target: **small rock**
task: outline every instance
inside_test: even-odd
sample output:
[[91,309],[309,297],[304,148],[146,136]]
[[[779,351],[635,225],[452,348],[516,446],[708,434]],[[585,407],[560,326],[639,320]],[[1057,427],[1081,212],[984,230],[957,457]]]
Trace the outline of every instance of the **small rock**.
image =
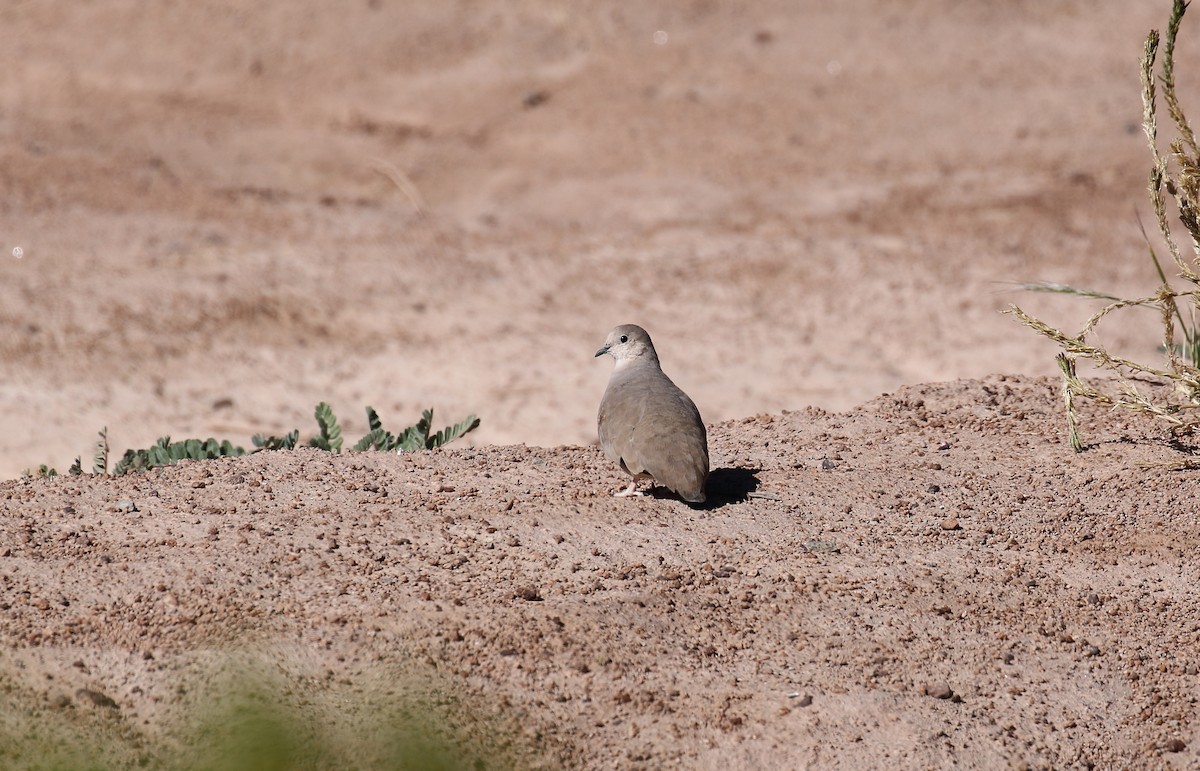
[[836,468],[835,462],[827,458],[822,460],[821,464],[821,468],[827,471],[832,470]]
[[527,109],[536,108],[546,103],[550,98],[550,92],[543,90],[537,90],[527,94],[522,101],[523,106]]
[[813,698],[811,694],[805,694],[796,701],[796,706],[802,708],[809,707],[813,702]]
[[929,484],[927,488],[927,492],[932,493],[938,493],[941,491],[941,487],[937,484]]
[[1164,750],[1168,752],[1175,753],[1183,751],[1187,746],[1185,742],[1178,738],[1173,738],[1168,740],[1162,745]]
[[70,697],[64,694],[60,694],[51,700],[50,704],[55,709],[65,709],[70,707],[72,703]]
[[136,504],[133,500],[123,500],[116,502],[113,506],[113,510],[124,513],[133,513],[138,511]]
[[520,588],[516,593],[515,596],[520,599],[533,602],[544,600],[536,587],[531,585]]
[[76,696],[82,700],[91,702],[94,706],[106,708],[117,709],[118,705],[115,701],[103,693],[89,689],[80,689],[76,691]]
[[962,529],[956,516],[952,516],[942,520],[940,524],[941,529],[949,531]]
[[952,698],[954,693],[950,686],[944,682],[939,682],[926,686],[926,694],[934,698],[941,700],[946,700]]

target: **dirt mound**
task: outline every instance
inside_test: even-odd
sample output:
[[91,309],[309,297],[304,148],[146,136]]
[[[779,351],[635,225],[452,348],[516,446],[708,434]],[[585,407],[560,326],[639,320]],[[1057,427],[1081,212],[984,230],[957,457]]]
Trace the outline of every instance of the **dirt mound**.
[[174,687],[196,669],[197,651],[253,648],[310,705],[343,682],[361,693],[379,689],[381,672],[427,669],[444,689],[508,732],[522,765],[598,768],[931,767],[1159,767],[1194,763],[1200,743],[1194,724],[1198,606],[1194,586],[1196,476],[1137,468],[1135,461],[1169,459],[1177,450],[1114,416],[1088,415],[1093,447],[1079,456],[1064,445],[1056,384],[1038,379],[996,377],[905,388],[844,414],[811,409],[721,423],[711,433],[715,469],[708,504],[694,509],[670,498],[613,499],[623,480],[595,448],[482,447],[413,454],[328,454],[309,449],[198,463],[127,477],[11,481],[0,486],[1,632],[16,691],[50,709],[85,688],[113,699],[115,719],[153,745],[187,709]]

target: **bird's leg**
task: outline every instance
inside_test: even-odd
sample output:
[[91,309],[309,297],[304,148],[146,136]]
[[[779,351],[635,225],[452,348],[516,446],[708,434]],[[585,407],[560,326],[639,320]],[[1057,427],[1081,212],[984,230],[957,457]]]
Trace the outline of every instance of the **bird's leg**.
[[636,489],[637,481],[636,479],[631,481],[628,487],[622,491],[614,493],[614,497],[619,497],[642,496],[646,494]]

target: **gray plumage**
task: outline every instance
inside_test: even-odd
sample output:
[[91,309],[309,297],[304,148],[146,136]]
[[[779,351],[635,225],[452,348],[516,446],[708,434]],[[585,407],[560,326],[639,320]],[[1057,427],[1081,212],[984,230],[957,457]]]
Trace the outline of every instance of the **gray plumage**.
[[616,495],[635,495],[637,480],[649,478],[678,494],[685,502],[700,503],[705,501],[705,485],[710,470],[706,430],[698,410],[692,400],[663,373],[651,339],[644,329],[634,324],[615,327],[595,356],[610,354],[616,363],[599,408],[598,429],[600,444],[606,455],[634,477],[628,489]]

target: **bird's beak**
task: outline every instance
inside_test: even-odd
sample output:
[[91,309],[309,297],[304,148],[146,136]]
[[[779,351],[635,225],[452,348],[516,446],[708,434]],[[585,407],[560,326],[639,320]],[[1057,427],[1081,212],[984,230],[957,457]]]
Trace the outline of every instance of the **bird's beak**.
[[608,353],[610,348],[610,344],[606,344],[599,349],[598,349],[594,356],[595,357],[599,357],[603,355]]

